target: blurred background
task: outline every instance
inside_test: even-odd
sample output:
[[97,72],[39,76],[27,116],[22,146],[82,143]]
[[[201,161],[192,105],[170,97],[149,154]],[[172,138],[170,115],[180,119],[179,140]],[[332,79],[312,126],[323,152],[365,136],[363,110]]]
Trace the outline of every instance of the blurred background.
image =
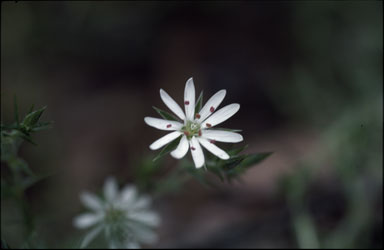
[[[158,116],[151,106],[167,109],[159,97],[159,89],[163,88],[180,104],[183,100],[184,86],[187,79],[193,76],[197,93],[204,89],[204,101],[222,88],[228,91],[222,106],[235,102],[241,103],[241,109],[234,117],[224,123],[224,127],[242,129],[247,153],[273,151],[273,155],[247,172],[240,181],[233,184],[221,184],[219,188],[206,188],[193,179],[181,186],[179,190],[156,199],[153,205],[161,214],[162,224],[158,231],[160,238],[155,247],[221,248],[225,247],[280,248],[307,247],[340,248],[382,248],[383,118],[383,7],[381,1],[214,2],[139,2],[133,1],[57,2],[51,1],[37,2],[10,1],[1,3],[1,118],[3,123],[13,122],[13,95],[17,96],[20,111],[26,113],[32,103],[35,107],[48,106],[41,120],[54,120],[53,128],[35,135],[38,146],[25,143],[19,152],[34,172],[54,174],[28,190],[27,197],[37,217],[37,233],[49,247],[70,246],[72,238],[80,238],[83,232],[74,229],[70,220],[82,210],[78,195],[81,190],[99,191],[106,177],[116,175],[122,184],[137,182],[137,171],[156,154],[147,147],[164,133],[144,124],[144,116]],[[12,202],[2,201],[1,234],[14,246],[21,245],[20,226],[14,219],[19,215]],[[161,170],[157,180],[170,168],[177,167],[178,161],[167,155],[158,166]]]

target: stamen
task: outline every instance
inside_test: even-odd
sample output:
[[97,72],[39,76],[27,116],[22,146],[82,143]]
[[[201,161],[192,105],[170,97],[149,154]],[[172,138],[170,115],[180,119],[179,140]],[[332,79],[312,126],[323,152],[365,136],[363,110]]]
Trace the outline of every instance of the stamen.
[[209,128],[213,126],[209,123],[206,123],[206,126]]
[[169,124],[165,127],[169,128],[173,125]]
[[212,105],[210,108],[210,112],[212,112],[212,114],[215,110],[215,109]]
[[187,136],[189,136],[189,132],[188,131],[184,131],[184,134]]
[[185,101],[184,103],[185,105],[189,105],[189,101]]
[[202,136],[202,134],[201,130],[199,130],[198,135],[201,136]]
[[195,117],[198,119],[201,117],[200,114],[196,113]]
[[215,144],[216,141],[214,140],[209,140],[210,143]]
[[190,147],[192,148],[190,149],[194,151],[196,149],[194,147]]

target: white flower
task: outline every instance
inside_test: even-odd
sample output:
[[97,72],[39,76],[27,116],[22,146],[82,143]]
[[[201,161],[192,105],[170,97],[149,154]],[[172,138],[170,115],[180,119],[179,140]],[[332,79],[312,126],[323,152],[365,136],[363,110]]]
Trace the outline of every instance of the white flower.
[[185,156],[190,147],[193,160],[197,169],[204,165],[205,161],[204,155],[200,144],[213,154],[222,159],[226,160],[231,157],[224,151],[215,145],[215,141],[220,142],[235,143],[240,142],[244,139],[240,134],[223,130],[215,129],[211,129],[215,126],[225,121],[236,113],[240,109],[240,104],[230,104],[216,111],[217,108],[223,100],[226,94],[226,90],[221,90],[211,97],[198,113],[195,113],[195,88],[192,77],[186,83],[184,95],[184,99],[185,113],[175,101],[161,88],[160,93],[161,98],[168,108],[176,114],[183,122],[166,120],[150,117],[145,117],[144,120],[148,125],[161,130],[174,131],[157,140],[149,146],[151,150],[156,150],[176,139],[182,136],[179,144],[176,149],[171,152],[172,157],[179,159]]
[[105,182],[104,187],[104,199],[101,199],[97,196],[88,192],[84,192],[79,196],[82,202],[91,212],[82,214],[74,218],[73,222],[74,226],[80,229],[93,227],[86,235],[82,241],[81,248],[85,247],[97,236],[103,231],[108,242],[109,248],[140,248],[140,243],[147,244],[152,244],[157,240],[157,236],[153,229],[159,225],[160,221],[159,215],[149,209],[151,199],[147,196],[139,196],[135,187],[130,185],[125,186],[119,194],[118,189],[118,185],[116,181],[113,177],[109,177]]

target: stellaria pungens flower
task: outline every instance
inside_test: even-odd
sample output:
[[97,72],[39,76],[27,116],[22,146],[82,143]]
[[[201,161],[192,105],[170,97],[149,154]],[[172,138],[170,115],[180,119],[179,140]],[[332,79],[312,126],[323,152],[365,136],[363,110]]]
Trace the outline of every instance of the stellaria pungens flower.
[[99,235],[103,230],[109,247],[110,248],[140,248],[140,243],[147,244],[153,244],[157,239],[157,234],[152,230],[159,225],[160,221],[159,215],[150,209],[151,197],[143,195],[139,196],[136,187],[131,185],[126,185],[119,193],[117,181],[112,176],[106,179],[103,190],[104,195],[104,199],[101,199],[96,195],[86,191],[81,193],[80,198],[85,207],[92,211],[81,214],[74,218],[73,223],[76,228],[83,229],[93,227],[87,234],[82,241],[81,248],[85,247]]
[[177,103],[162,89],[160,89],[160,96],[162,100],[166,105],[182,122],[149,117],[145,117],[144,120],[148,125],[161,130],[174,131],[157,140],[149,146],[151,150],[156,150],[175,140],[181,136],[181,139],[178,145],[170,154],[177,159],[184,157],[190,147],[193,160],[196,168],[200,168],[204,165],[205,161],[204,153],[200,144],[206,149],[221,159],[226,160],[231,158],[226,152],[215,145],[216,142],[236,143],[242,141],[243,137],[239,134],[235,132],[225,130],[215,129],[213,127],[225,121],[235,114],[240,109],[240,105],[236,103],[228,105],[216,111],[217,107],[221,104],[226,94],[226,90],[221,90],[211,97],[203,107],[197,112],[195,112],[195,88],[193,78],[189,78],[186,83],[184,94],[184,100],[185,114]]

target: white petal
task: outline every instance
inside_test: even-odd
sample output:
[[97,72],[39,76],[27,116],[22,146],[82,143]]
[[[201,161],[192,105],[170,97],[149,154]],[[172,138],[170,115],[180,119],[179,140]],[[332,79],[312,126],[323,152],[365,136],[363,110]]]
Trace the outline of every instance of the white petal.
[[150,117],[145,117],[144,120],[146,124],[155,128],[162,130],[167,130],[169,131],[178,130],[184,125],[181,123],[176,121],[172,121],[161,119]]
[[211,109],[212,107],[214,112],[219,105],[220,105],[224,98],[226,94],[226,90],[220,90],[208,100],[204,106],[199,112],[200,117],[198,120],[198,122],[204,121],[206,118],[210,116],[213,112],[211,112]]
[[221,142],[235,143],[243,141],[243,139],[242,135],[234,132],[219,130],[215,130],[203,129],[202,132],[202,137],[204,138],[213,140]]
[[146,195],[142,195],[141,197],[132,204],[131,203],[130,209],[133,210],[140,210],[148,208],[150,206],[151,202],[152,201],[150,197]]
[[120,195],[120,199],[119,201],[121,205],[125,205],[125,204],[129,205],[133,203],[135,198],[136,198],[137,191],[135,187],[131,185],[126,185],[122,190]]
[[172,141],[179,137],[182,133],[179,131],[175,131],[173,132],[168,134],[162,137],[154,142],[149,146],[151,150],[156,150],[162,147]]
[[101,232],[103,228],[102,226],[99,226],[95,228],[86,235],[83,240],[81,244],[80,248],[84,248],[87,247],[90,242]]
[[179,159],[180,159],[185,156],[185,155],[188,151],[189,146],[187,137],[184,134],[181,139],[179,144],[176,149],[171,152],[171,154],[174,158]]
[[185,107],[186,117],[188,120],[194,120],[195,106],[195,89],[192,77],[188,79],[186,83],[184,95],[184,103]]
[[99,211],[103,209],[104,206],[103,205],[102,201],[95,195],[86,191],[85,191],[80,194],[80,199],[82,202],[86,207],[95,211]]
[[172,111],[182,120],[186,119],[183,111],[177,103],[162,89],[160,89],[160,94],[161,98],[168,108]]
[[130,240],[127,242],[126,241],[125,248],[128,249],[140,249],[140,245],[136,242],[134,242]]
[[73,221],[73,225],[77,228],[81,229],[89,227],[97,223],[98,222],[103,218],[102,214],[86,213],[75,217]]
[[147,226],[155,227],[159,225],[160,223],[160,218],[158,214],[151,211],[140,211],[136,212],[129,212],[127,213],[127,217],[129,217],[129,219],[133,220]]
[[202,128],[207,128],[207,124],[210,124],[211,128],[212,127],[221,123],[228,119],[232,116],[239,110],[240,106],[239,104],[231,104],[222,108],[213,114],[202,123]]
[[116,179],[113,177],[108,177],[105,182],[104,187],[104,195],[105,199],[109,202],[113,202],[117,197],[118,193],[118,185]]
[[201,147],[199,143],[195,137],[192,137],[191,141],[190,139],[190,145],[192,157],[196,168],[199,168],[203,166],[205,161],[204,155]]
[[209,151],[213,154],[220,158],[224,160],[226,160],[230,158],[228,154],[223,150],[218,147],[206,139],[202,138],[198,138],[198,141]]
[[139,225],[136,225],[132,227],[132,231],[134,232],[135,236],[136,239],[142,243],[147,244],[151,244],[155,243],[158,239],[157,235],[154,231],[153,229]]

